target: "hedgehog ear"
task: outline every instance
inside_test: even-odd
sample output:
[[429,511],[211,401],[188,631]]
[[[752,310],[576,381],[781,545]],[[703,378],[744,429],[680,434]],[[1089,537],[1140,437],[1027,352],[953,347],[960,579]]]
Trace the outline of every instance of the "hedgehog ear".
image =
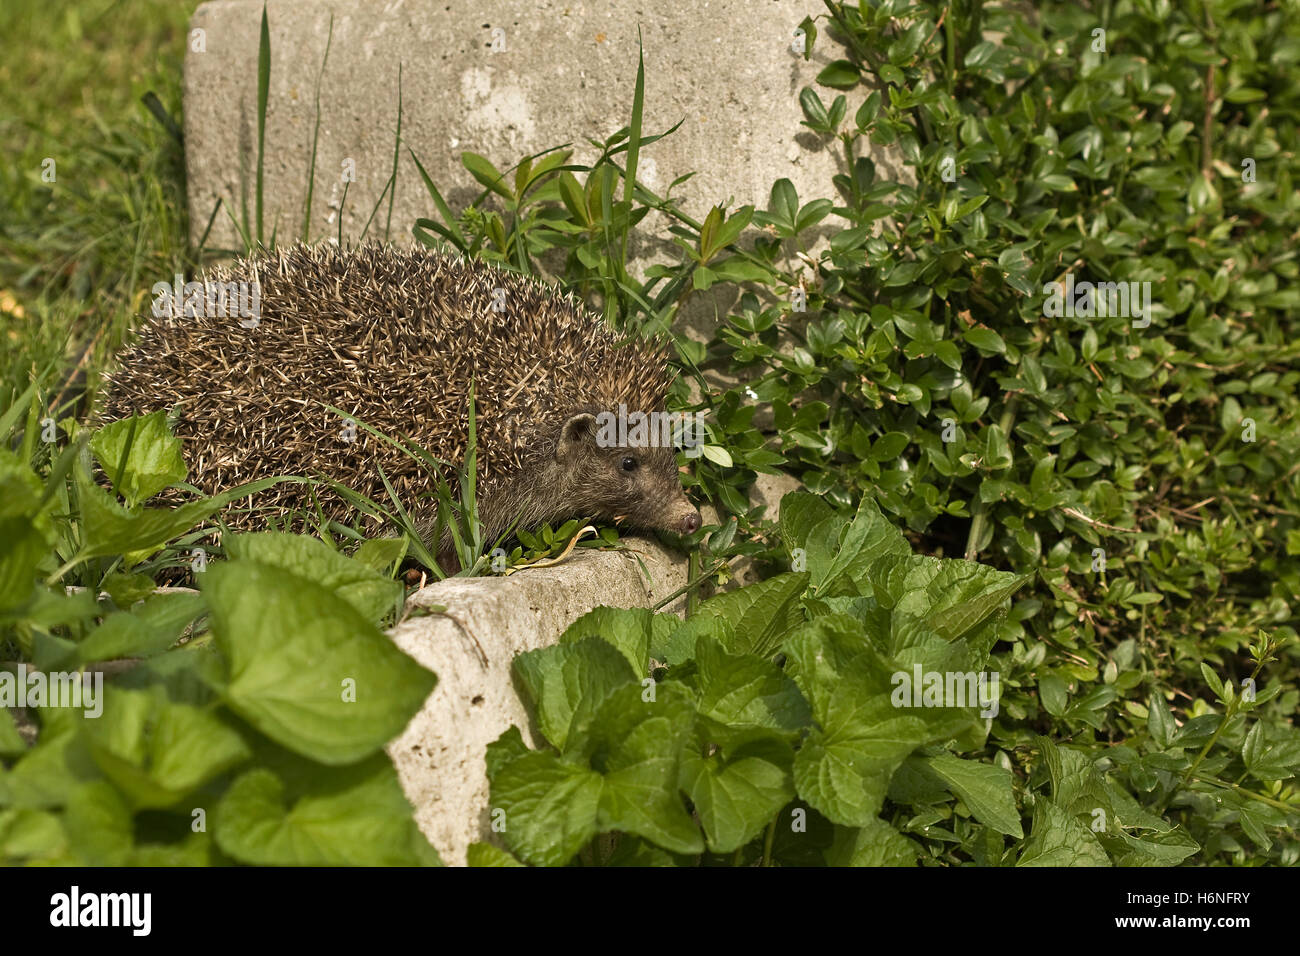
[[581,447],[593,441],[596,433],[596,420],[594,415],[585,412],[575,414],[569,417],[562,426],[558,443],[556,449],[556,459],[563,459],[572,455]]

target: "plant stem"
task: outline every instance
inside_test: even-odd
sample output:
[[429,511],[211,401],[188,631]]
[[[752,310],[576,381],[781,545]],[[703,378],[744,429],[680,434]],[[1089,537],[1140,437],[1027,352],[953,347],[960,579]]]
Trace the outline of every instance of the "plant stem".
[[705,580],[724,567],[730,564],[732,560],[736,560],[742,555],[737,555],[731,559],[718,561],[711,566],[707,571],[692,579],[688,580],[688,583],[670,594],[655,605],[654,610],[661,610],[667,605],[680,596],[696,588]]
[[[1178,785],[1173,788],[1161,803],[1160,810],[1162,814],[1178,790],[1184,788],[1230,721],[1239,711],[1243,699],[1239,694],[1233,696],[1232,701],[1228,704],[1223,717],[1211,738],[1206,743],[1179,781]],[[1249,679],[1253,682],[1257,678],[1264,665],[1262,659],[1256,666]]]
[[776,825],[779,817],[779,813],[773,817],[768,826],[765,837],[762,866],[766,867],[771,867],[772,854]]
[[[988,504],[977,499],[972,508],[973,516],[964,554],[966,560],[974,560],[978,552],[978,544],[988,520]],[[1009,445],[1011,432],[1018,408],[1020,393],[1012,393],[999,421],[999,427],[1007,437]]]
[[[691,550],[688,561],[688,581],[693,579],[699,581],[698,575],[700,564],[700,557],[699,548]],[[697,591],[693,589],[687,592],[686,616],[689,617],[693,616],[695,610]]]

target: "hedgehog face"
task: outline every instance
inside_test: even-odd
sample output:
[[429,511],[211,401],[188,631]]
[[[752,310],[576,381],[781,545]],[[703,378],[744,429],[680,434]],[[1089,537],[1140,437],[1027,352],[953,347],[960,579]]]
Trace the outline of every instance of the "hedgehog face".
[[622,520],[634,528],[672,531],[679,534],[690,534],[700,527],[701,518],[682,492],[674,448],[660,446],[646,447],[600,442],[595,415],[581,411],[564,421],[554,457],[565,479],[561,482],[567,492],[563,505],[569,515],[587,515],[607,520]]

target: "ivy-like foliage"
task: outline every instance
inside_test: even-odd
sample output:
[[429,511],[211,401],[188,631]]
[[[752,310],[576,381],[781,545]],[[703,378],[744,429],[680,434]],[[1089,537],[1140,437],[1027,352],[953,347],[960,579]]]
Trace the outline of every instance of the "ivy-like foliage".
[[[265,481],[171,508],[148,508],[147,498],[184,480],[187,470],[161,412],[108,425],[88,441],[115,493],[93,482],[85,438],[77,437],[44,468],[44,482],[16,453],[0,448],[0,633],[21,658],[0,672],[0,857],[4,863],[106,865],[436,865],[439,857],[420,832],[383,745],[400,732],[434,687],[436,677],[403,654],[376,625],[399,605],[405,590],[388,572],[399,557],[387,541],[347,557],[309,536],[274,533],[227,536],[223,560],[207,561],[207,551],[176,544],[197,524]],[[156,589],[150,559],[164,550],[188,560],[198,589]],[[78,575],[90,586],[64,586]],[[14,714],[33,720],[21,729]]]
[[[516,859],[532,864],[781,865],[913,865],[928,852],[912,835],[927,836],[936,808],[956,800],[945,856],[995,865],[1169,864],[1201,849],[1183,829],[1140,807],[1113,774],[1097,769],[1083,752],[1042,739],[1037,770],[1048,782],[1034,794],[1018,787],[1008,764],[978,759],[1000,699],[1000,676],[986,669],[1007,601],[1026,578],[962,560],[917,556],[869,499],[850,522],[813,495],[793,492],[782,501],[782,536],[793,563],[807,568],[709,599],[686,622],[669,613],[599,608],[574,622],[556,646],[521,654],[514,665],[548,746],[531,751],[513,727],[488,749],[493,828]],[[501,866],[505,856],[484,844],[470,859]],[[1021,805],[1033,807],[1027,836]]]

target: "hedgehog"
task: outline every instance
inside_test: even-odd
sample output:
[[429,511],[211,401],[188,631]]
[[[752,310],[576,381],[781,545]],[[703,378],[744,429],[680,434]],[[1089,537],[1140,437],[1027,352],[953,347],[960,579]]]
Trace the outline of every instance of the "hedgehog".
[[[670,381],[663,342],[624,339],[574,298],[541,281],[485,263],[419,247],[404,249],[372,241],[353,246],[296,244],[243,258],[210,271],[202,284],[155,284],[153,312],[105,379],[98,418],[106,421],[167,408],[196,487],[208,495],[273,474],[322,475],[391,508],[385,480],[426,539],[435,523],[434,483],[428,467],[374,433],[415,444],[457,469],[466,461],[471,394],[475,413],[478,513],[486,542],[496,542],[506,531],[583,517],[623,522],[632,528],[689,534],[700,527],[700,515],[683,493],[673,444],[642,441],[645,432],[605,430],[609,414],[662,413]],[[252,496],[254,508],[228,512],[226,524],[239,531],[265,526],[269,512],[296,531],[318,515],[345,523],[371,520],[329,485],[280,482]],[[449,533],[429,545],[445,568],[452,559]]]

